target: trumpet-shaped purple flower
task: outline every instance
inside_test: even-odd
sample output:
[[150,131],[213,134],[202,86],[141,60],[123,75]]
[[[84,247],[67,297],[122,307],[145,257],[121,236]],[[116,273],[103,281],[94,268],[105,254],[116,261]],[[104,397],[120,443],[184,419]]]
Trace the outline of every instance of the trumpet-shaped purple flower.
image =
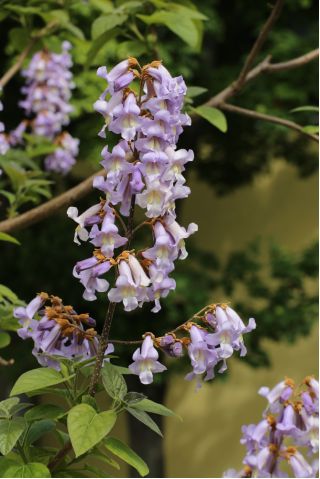
[[80,279],[80,283],[86,288],[83,294],[83,298],[89,301],[92,301],[96,299],[95,291],[101,292],[105,292],[109,289],[109,285],[108,281],[100,277],[110,270],[112,264],[107,259],[100,261],[94,256],[92,257],[81,261],[77,263],[74,269],[73,274],[76,278]]
[[140,128],[141,121],[139,116],[140,110],[139,106],[137,104],[136,98],[134,94],[130,93],[125,100],[123,104],[122,103],[116,106],[113,112],[114,119],[111,122],[109,126],[110,131],[115,132],[113,133],[121,134],[122,138],[128,141],[133,140],[137,132]]
[[120,261],[119,266],[119,275],[116,281],[116,288],[111,289],[108,294],[109,300],[113,302],[123,302],[125,311],[130,311],[143,304],[148,299],[147,292],[147,288],[150,284],[150,280],[146,275],[138,260],[134,256],[130,255],[129,256],[128,262],[124,260]]
[[113,257],[114,249],[124,245],[128,239],[119,235],[117,226],[114,224],[115,218],[114,214],[110,209],[103,218],[100,230],[97,225],[93,225],[89,236],[91,239],[91,243],[98,248],[100,248],[101,252],[107,257]]
[[79,245],[81,244],[79,240],[86,241],[89,239],[89,233],[85,226],[93,225],[101,222],[101,218],[99,214],[102,208],[101,203],[97,203],[99,204],[94,205],[89,208],[83,213],[80,216],[78,213],[78,209],[75,207],[69,207],[67,211],[67,215],[77,223],[78,225],[75,231],[74,242]]
[[141,347],[137,349],[134,353],[132,358],[134,362],[128,366],[132,373],[138,375],[140,380],[142,384],[151,384],[153,381],[153,374],[162,372],[168,369],[162,364],[158,360],[159,355],[153,344],[151,337],[147,335],[144,340]]
[[38,295],[25,307],[18,307],[14,309],[14,317],[17,318],[19,323],[23,327],[17,330],[18,335],[23,339],[26,339],[29,335],[29,331],[31,327],[34,317],[42,307],[47,299],[47,295],[43,293]]
[[206,380],[212,379],[214,376],[214,368],[219,360],[219,357],[215,348],[211,348],[206,341],[208,333],[194,325],[192,325],[190,329],[190,334],[191,342],[188,347],[188,353],[190,358],[193,371],[186,376],[186,379],[189,380],[193,379],[197,375],[201,375],[204,373],[206,374],[205,379]]

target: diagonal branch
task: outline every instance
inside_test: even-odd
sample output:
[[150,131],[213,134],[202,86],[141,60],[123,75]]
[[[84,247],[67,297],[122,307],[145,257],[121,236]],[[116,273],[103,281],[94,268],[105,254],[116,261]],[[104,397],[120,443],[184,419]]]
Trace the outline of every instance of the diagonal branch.
[[[285,62],[273,63],[270,62],[272,56],[268,56],[261,62],[247,73],[245,80],[241,88],[246,84],[260,75],[264,73],[276,73],[298,68],[318,58],[319,56],[319,49],[315,49],[301,56]],[[236,81],[235,81],[210,99],[203,105],[213,107],[217,107],[224,102],[235,95],[239,91],[235,87]]]
[[14,218],[0,222],[0,232],[8,232],[29,226],[42,220],[50,216],[61,208],[68,206],[88,194],[92,189],[92,183],[95,176],[100,175],[105,175],[105,170],[101,170],[83,181],[76,186],[48,201]]
[[289,120],[284,119],[271,115],[264,114],[256,111],[247,109],[237,106],[225,103],[221,103],[220,108],[223,110],[242,115],[256,119],[265,121],[277,124],[294,130],[308,137],[314,141],[318,143],[320,138],[317,135],[309,133],[310,132],[305,131],[303,127]]
[[17,60],[9,69],[0,79],[0,89],[2,89],[21,68],[23,63],[23,62],[39,39],[43,37],[53,30],[58,26],[58,21],[52,21],[33,36],[30,39],[28,43],[25,48],[18,57]]
[[257,55],[258,55],[267,38],[269,33],[280,14],[284,4],[284,0],[277,0],[275,5],[273,8],[269,17],[263,26],[260,32],[258,37],[253,46],[247,57],[244,65],[234,86],[236,90],[240,89],[244,83],[246,79],[247,75],[251,68]]

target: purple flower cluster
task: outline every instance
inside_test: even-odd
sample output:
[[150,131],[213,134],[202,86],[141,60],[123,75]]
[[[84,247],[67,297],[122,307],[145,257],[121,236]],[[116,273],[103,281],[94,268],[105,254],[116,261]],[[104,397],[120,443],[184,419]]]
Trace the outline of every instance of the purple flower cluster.
[[[95,110],[104,116],[104,125],[99,135],[104,138],[107,130],[120,136],[118,143],[111,149],[106,145],[102,151],[102,165],[106,173],[94,179],[93,186],[105,194],[101,202],[80,215],[75,207],[70,207],[67,214],[78,223],[75,240],[89,241],[97,248],[92,257],[75,265],[74,274],[85,287],[84,298],[90,300],[96,299],[95,291],[106,292],[110,284],[102,277],[113,266],[117,266],[117,278],[115,286],[107,293],[111,302],[123,302],[126,311],[131,311],[145,302],[154,301],[155,305],[152,311],[157,312],[161,309],[160,298],[166,297],[171,290],[175,289],[175,281],[169,276],[174,269],[174,260],[187,258],[184,240],[198,229],[194,222],[185,229],[176,222],[175,201],[188,196],[191,190],[185,185],[183,174],[186,163],[192,161],[194,156],[191,150],[177,149],[176,145],[184,126],[190,125],[190,118],[182,110],[186,87],[182,77],[173,77],[157,60],[141,68],[136,59],[130,58],[116,65],[109,73],[105,67],[98,68],[98,75],[108,82],[108,86],[94,105]],[[142,208],[147,218],[145,224],[152,228],[154,244],[142,252],[126,251],[114,257],[116,248],[123,247],[131,240],[132,232],[129,227],[124,230],[124,237],[120,235],[116,221],[121,215],[127,217],[132,215],[135,204]],[[134,83],[137,79],[139,84],[137,89]]]
[[46,170],[58,173],[65,174],[72,168],[76,161],[79,149],[79,139],[73,138],[70,134],[66,132],[62,132],[55,140],[57,147],[53,153],[49,155],[45,158],[45,166]]
[[139,375],[141,382],[146,381],[146,374],[148,378],[147,385],[153,380],[151,372],[163,372],[164,366],[157,362],[158,356],[154,344],[169,356],[179,358],[183,356],[186,348],[193,370],[184,378],[188,380],[197,379],[197,388],[201,387],[201,378],[207,381],[214,378],[215,367],[220,363],[219,373],[223,373],[227,368],[226,359],[232,356],[234,350],[240,351],[240,355],[244,356],[247,352],[243,341],[243,334],[250,332],[256,327],[255,320],[251,317],[246,327],[238,314],[231,308],[225,304],[209,305],[203,309],[203,315],[196,314],[194,318],[202,321],[202,326],[198,325],[192,321],[185,323],[174,331],[186,331],[188,336],[178,337],[174,332],[170,332],[156,339],[151,333],[146,333],[142,348],[136,350],[133,356],[133,362],[130,366],[131,371]]
[[[292,379],[287,378],[279,383],[272,389],[263,386],[258,393],[267,399],[268,405],[263,414],[263,419],[257,424],[251,424],[242,428],[243,434],[241,441],[246,447],[247,452],[243,462],[246,468],[238,473],[233,470],[228,470],[224,477],[291,477],[306,478],[317,477],[318,462],[313,456],[318,453],[319,445],[319,383],[312,377],[308,375],[300,386],[296,387]],[[290,476],[286,473],[288,463],[291,472]]]
[[69,42],[63,42],[61,54],[52,53],[44,50],[35,53],[31,60],[27,69],[23,70],[22,74],[26,80],[26,84],[22,89],[22,93],[27,97],[19,103],[24,110],[27,116],[35,115],[32,123],[32,127],[35,134],[52,138],[61,131],[62,127],[69,123],[69,115],[72,111],[72,107],[69,103],[71,96],[71,90],[74,86],[70,69],[72,65],[72,61],[69,52],[71,46]]
[[198,387],[201,386],[201,379],[204,374],[205,382],[215,377],[215,367],[220,363],[219,373],[223,373],[227,368],[226,360],[232,356],[234,350],[240,351],[240,356],[245,356],[247,352],[243,339],[243,334],[250,332],[256,327],[255,319],[250,318],[246,327],[239,315],[230,307],[224,304],[217,304],[207,311],[203,319],[208,329],[201,328],[196,325],[191,323],[190,332],[190,343],[188,346],[188,352],[193,370],[186,377],[187,380],[198,379]]
[[[7,135],[5,133],[5,127],[3,123],[3,122],[0,121],[0,155],[5,155],[5,154],[8,150],[10,146]],[[0,102],[0,111],[4,110],[3,109],[3,105],[1,101]]]
[[25,99],[19,103],[24,110],[27,117],[33,116],[32,120],[24,120],[10,135],[10,143],[14,145],[23,143],[23,135],[28,125],[34,134],[54,140],[57,145],[57,151],[45,159],[45,168],[49,171],[53,171],[66,174],[75,162],[75,158],[78,153],[78,146],[79,140],[73,138],[67,133],[62,133],[61,137],[57,137],[61,132],[64,126],[69,123],[69,116],[73,109],[69,102],[71,97],[71,91],[74,87],[71,70],[72,61],[69,51],[71,47],[70,42],[62,42],[62,53],[54,53],[44,50],[35,53],[31,60],[27,69],[23,70],[22,74],[26,80],[26,84],[21,91],[25,95]]
[[[19,336],[23,339],[31,338],[34,342],[33,354],[41,366],[47,366],[59,369],[59,363],[53,357],[58,356],[71,359],[87,359],[96,355],[98,346],[98,341],[94,327],[96,321],[87,314],[77,314],[72,307],[63,305],[62,300],[55,296],[49,296],[45,293],[40,293],[25,307],[17,307],[14,311],[14,315],[19,321],[21,328],[17,331]],[[106,354],[113,352],[114,348],[112,344],[109,344]]]

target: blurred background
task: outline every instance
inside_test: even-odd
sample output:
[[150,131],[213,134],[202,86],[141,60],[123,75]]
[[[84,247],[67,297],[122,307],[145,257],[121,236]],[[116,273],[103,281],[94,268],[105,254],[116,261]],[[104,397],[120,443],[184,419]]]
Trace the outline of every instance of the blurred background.
[[[305,137],[279,126],[227,114],[228,131],[224,134],[199,117],[183,134],[179,146],[195,150],[195,161],[188,168],[188,183],[192,190],[190,197],[177,206],[183,225],[196,221],[200,231],[188,242],[189,257],[178,265],[175,275],[177,290],[164,300],[162,312],[154,316],[149,308],[123,315],[119,309],[112,328],[112,339],[136,339],[146,330],[162,334],[185,320],[207,303],[230,301],[246,323],[249,317],[256,317],[257,329],[247,337],[248,355],[243,359],[231,359],[228,372],[195,392],[195,385],[182,379],[189,369],[188,361],[170,361],[170,371],[158,376],[153,386],[143,387],[133,377],[127,377],[131,387],[158,401],[162,401],[183,418],[183,423],[173,418],[158,421],[164,433],[164,440],[130,418],[123,416],[117,431],[150,464],[150,477],[218,477],[229,467],[240,467],[244,451],[240,443],[241,425],[257,422],[265,405],[256,392],[262,384],[271,387],[287,375],[300,382],[306,374],[318,375],[317,286],[318,262],[318,178],[317,145]],[[113,36],[106,38],[94,54],[92,49],[96,41],[92,29],[95,20],[101,15],[109,15],[107,9],[136,2],[112,2],[95,0],[86,2],[60,2],[71,23],[83,33],[77,36],[69,29],[63,29],[43,39],[43,46],[59,52],[62,40],[68,39],[72,44],[73,70],[76,87],[72,99],[74,111],[69,130],[81,142],[78,163],[66,178],[54,177],[53,196],[74,185],[98,169],[103,141],[96,136],[102,125],[101,116],[93,112],[92,105],[104,89],[104,82],[94,74],[98,65],[112,66],[128,55],[138,56],[142,63],[160,58],[173,75],[183,74],[187,85],[203,87],[201,96],[194,99],[194,105],[201,104],[234,80],[241,68],[248,52],[270,10],[267,2],[203,0],[196,6],[208,19],[197,23],[197,41],[192,45],[164,25],[145,25],[138,14],[151,14],[149,2],[141,2],[142,11],[132,10]],[[108,302],[102,294],[95,303],[86,303],[82,298],[82,288],[72,276],[74,262],[86,257],[89,250],[86,246],[78,247],[73,243],[74,226],[63,210],[43,222],[15,234],[23,246],[0,244],[0,283],[5,284],[22,300],[29,301],[40,290],[61,296],[81,312],[89,311],[101,326]],[[316,124],[315,112],[291,113],[292,109],[307,105],[317,105],[317,64],[313,62],[296,70],[260,77],[246,86],[234,102],[242,106],[286,118],[304,125]],[[287,3],[258,60],[271,53],[275,62],[287,61],[317,47],[317,3],[310,0],[292,0]],[[2,357],[15,359],[14,365],[0,368],[0,397],[5,397],[20,373],[37,364],[31,354],[32,344],[20,340],[13,332],[11,345],[1,350]],[[10,16],[3,20],[0,35],[4,72],[26,43],[26,27]],[[6,87],[2,98],[8,129],[14,128],[23,117],[17,105],[17,93],[24,82],[18,74]],[[76,205],[81,211],[96,201],[97,195],[94,191]],[[122,364],[127,366],[133,351],[117,348]],[[138,28],[143,40],[129,36],[133,24]],[[123,470],[118,474],[135,476],[134,471]],[[7,312],[7,305],[0,303],[0,312]],[[186,0],[177,3],[190,7],[191,3]],[[31,207],[26,203],[20,211]]]

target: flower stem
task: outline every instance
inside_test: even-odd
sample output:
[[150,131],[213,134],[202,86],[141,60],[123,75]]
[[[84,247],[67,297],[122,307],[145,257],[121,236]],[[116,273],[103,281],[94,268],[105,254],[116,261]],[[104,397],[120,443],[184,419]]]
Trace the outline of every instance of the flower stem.
[[108,308],[102,332],[100,338],[99,347],[97,355],[93,374],[91,378],[88,394],[94,397],[96,392],[96,388],[98,383],[103,363],[105,352],[108,344],[108,340],[111,327],[112,321],[116,306],[116,303],[110,302]]

